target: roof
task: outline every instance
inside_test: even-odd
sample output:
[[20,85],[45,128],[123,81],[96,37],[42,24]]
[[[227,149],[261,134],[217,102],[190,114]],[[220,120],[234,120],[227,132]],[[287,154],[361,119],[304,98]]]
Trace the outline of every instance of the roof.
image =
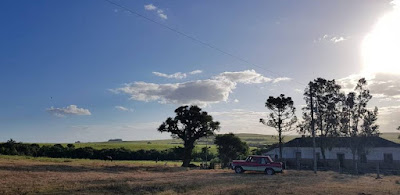
[[260,158],[271,157],[268,155],[248,155],[251,157],[262,157]]
[[[368,146],[369,147],[400,147],[400,144],[399,144],[377,136],[373,136],[375,137],[317,137],[315,138],[316,142],[316,147],[321,147],[319,146],[323,143],[328,143],[329,146],[333,148],[334,147],[348,148],[353,144],[364,144]],[[283,147],[313,147],[312,137],[303,137],[299,138],[296,138],[284,144]]]

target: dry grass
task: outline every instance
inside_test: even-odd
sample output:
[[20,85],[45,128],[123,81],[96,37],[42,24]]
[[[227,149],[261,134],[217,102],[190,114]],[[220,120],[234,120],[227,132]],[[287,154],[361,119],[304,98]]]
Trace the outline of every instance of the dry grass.
[[199,170],[176,167],[169,167],[161,165],[140,165],[129,163],[97,161],[93,163],[83,162],[45,162],[28,159],[8,159],[0,158],[0,194],[400,194],[400,176],[384,176],[383,179],[376,180],[374,175],[355,176],[339,174],[332,172],[321,172],[316,175],[309,171],[290,171],[272,176],[268,176],[261,173],[234,174],[232,170]]

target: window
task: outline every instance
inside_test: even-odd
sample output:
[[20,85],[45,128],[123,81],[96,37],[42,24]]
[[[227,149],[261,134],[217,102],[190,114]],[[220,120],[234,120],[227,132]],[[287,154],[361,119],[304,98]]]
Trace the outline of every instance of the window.
[[252,157],[250,155],[246,160],[246,162],[251,162],[252,161]]
[[261,164],[267,164],[266,161],[266,159],[265,158],[261,158]]
[[261,158],[257,157],[253,157],[251,160],[251,162],[260,164],[261,162]]
[[392,153],[385,153],[384,156],[384,163],[393,163],[393,157]]
[[361,154],[360,157],[360,163],[367,163],[367,159],[366,154]]

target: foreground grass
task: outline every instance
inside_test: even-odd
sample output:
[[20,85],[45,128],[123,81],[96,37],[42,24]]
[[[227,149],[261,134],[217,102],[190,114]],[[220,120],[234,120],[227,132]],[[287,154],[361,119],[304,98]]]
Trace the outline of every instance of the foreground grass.
[[272,176],[256,173],[234,174],[232,170],[201,170],[170,166],[138,164],[126,162],[112,162],[81,160],[66,162],[40,161],[40,159],[16,158],[1,156],[0,161],[0,194],[400,194],[400,176],[383,176],[383,179],[376,180],[374,175],[353,176],[340,174],[332,172],[320,172],[316,175],[309,171],[286,171],[285,173]]
[[[40,157],[22,156],[21,156],[0,155],[0,160],[3,161],[17,162],[20,161],[42,162],[57,163],[66,163],[74,165],[94,165],[108,163],[110,163],[103,160],[81,159],[59,158]],[[149,166],[162,166],[160,165],[174,167],[181,166],[182,162],[178,161],[161,161],[155,162],[157,161],[143,160],[115,160],[111,162],[116,165],[126,165]],[[191,162],[194,164],[198,165],[201,163],[199,162]]]

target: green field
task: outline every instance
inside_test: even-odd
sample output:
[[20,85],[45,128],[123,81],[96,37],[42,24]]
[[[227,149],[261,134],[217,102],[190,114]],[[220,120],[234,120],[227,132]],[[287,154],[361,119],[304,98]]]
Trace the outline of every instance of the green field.
[[[181,140],[177,139],[168,139],[164,140],[157,140],[135,141],[109,142],[98,142],[78,143],[74,143],[75,147],[79,148],[84,147],[91,147],[95,149],[108,149],[119,148],[123,147],[130,150],[134,151],[142,149],[145,150],[149,150],[154,149],[159,151],[164,150],[171,148],[178,147],[183,147]],[[264,146],[273,144],[279,142],[276,136],[269,135],[253,134],[237,134],[242,140],[249,144],[251,150],[256,148],[260,146]],[[197,141],[195,149],[197,151],[201,151],[199,150],[207,145],[210,147],[210,152],[215,153],[217,152],[217,149],[213,142],[215,136],[209,136],[211,137],[201,139]],[[288,136],[284,138],[285,142],[289,141],[297,136]],[[43,143],[39,145],[53,145],[56,143]],[[62,145],[66,146],[68,143],[63,143]]]
[[[164,140],[158,140],[136,141],[110,142],[100,142],[78,143],[74,143],[75,147],[79,148],[82,147],[91,147],[95,149],[108,149],[119,148],[123,147],[130,150],[134,151],[142,149],[145,150],[155,149],[156,150],[165,150],[171,148],[182,146],[182,141],[178,139],[168,139]],[[237,136],[241,138],[241,140],[246,142],[250,147],[250,149],[254,149],[261,146],[265,146],[273,144],[278,142],[277,136],[270,135],[252,134],[237,134]],[[213,142],[214,137],[210,137],[201,139],[197,142],[195,150],[199,151],[208,144],[211,152],[216,153],[217,149]],[[400,143],[400,139],[398,139],[399,133],[384,133],[380,136],[396,143]],[[299,136],[284,136],[284,142],[287,142]],[[52,145],[55,143],[43,143],[39,145]],[[66,146],[67,142],[62,145]]]

